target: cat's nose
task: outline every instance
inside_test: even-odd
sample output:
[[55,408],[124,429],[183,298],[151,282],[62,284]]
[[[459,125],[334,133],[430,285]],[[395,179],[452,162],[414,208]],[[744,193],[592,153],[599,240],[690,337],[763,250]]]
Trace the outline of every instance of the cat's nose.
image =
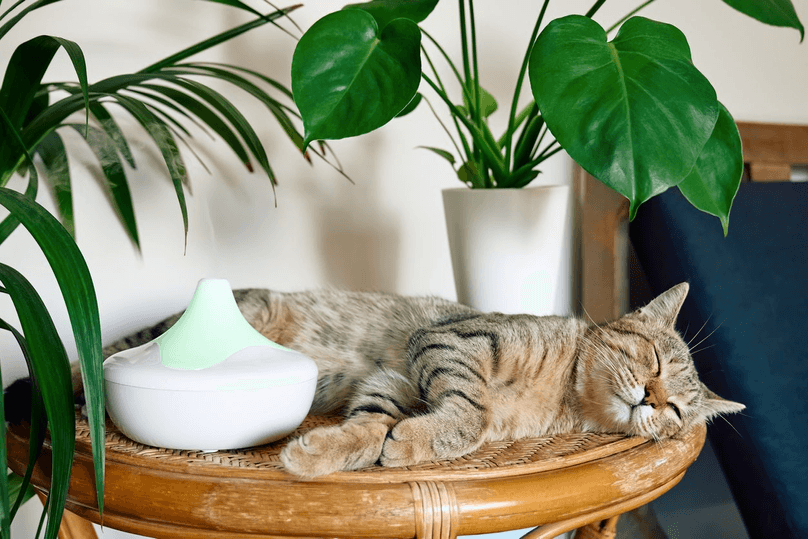
[[657,400],[656,400],[647,387],[646,386],[645,393],[641,405],[648,405],[655,409],[657,408],[658,404]]

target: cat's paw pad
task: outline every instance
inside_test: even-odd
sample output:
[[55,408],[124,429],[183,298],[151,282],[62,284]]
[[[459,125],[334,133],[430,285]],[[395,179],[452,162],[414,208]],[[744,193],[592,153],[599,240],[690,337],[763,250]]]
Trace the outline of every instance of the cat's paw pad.
[[353,470],[369,466],[377,461],[388,427],[381,423],[356,424],[346,423],[336,427],[317,428],[288,443],[281,453],[280,458],[285,467],[290,473],[303,477],[315,477],[342,470]]
[[417,422],[412,419],[408,419],[398,423],[388,434],[385,440],[379,460],[383,466],[392,467],[407,466],[435,459],[435,454],[431,447],[431,437],[426,435],[418,426]]
[[335,429],[325,429],[315,429],[289,442],[281,451],[280,458],[286,470],[295,475],[303,477],[314,477],[328,474],[340,469],[339,464],[329,454],[329,440],[335,434],[327,431]]

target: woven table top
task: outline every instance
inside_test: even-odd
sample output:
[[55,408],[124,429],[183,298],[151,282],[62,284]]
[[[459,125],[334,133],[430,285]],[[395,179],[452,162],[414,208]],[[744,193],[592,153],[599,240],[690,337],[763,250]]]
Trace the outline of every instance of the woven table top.
[[[595,460],[627,450],[649,442],[641,438],[630,438],[613,434],[574,433],[561,435],[492,442],[486,443],[477,451],[456,459],[431,462],[400,468],[371,467],[351,472],[340,472],[317,479],[323,481],[386,483],[422,479],[463,480],[483,477],[488,478],[527,474],[559,469]],[[142,466],[156,467],[188,473],[243,476],[290,479],[279,459],[280,451],[288,440],[318,426],[332,425],[342,421],[339,417],[309,416],[290,437],[267,445],[244,449],[209,452],[157,448],[140,444],[124,436],[111,421],[107,421],[106,459]],[[86,419],[80,417],[77,422],[76,451],[91,454],[89,428]]]

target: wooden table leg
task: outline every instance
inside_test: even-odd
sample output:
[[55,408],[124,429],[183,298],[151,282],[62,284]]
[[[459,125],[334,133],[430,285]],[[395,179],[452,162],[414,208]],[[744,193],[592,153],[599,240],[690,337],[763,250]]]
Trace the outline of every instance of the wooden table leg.
[[620,516],[616,516],[596,523],[589,524],[577,530],[575,535],[575,539],[616,539],[616,534],[617,522]]
[[[59,531],[58,535],[59,539],[99,539],[92,524],[92,523],[65,509]],[[44,505],[46,497],[43,493],[37,492],[39,499]]]

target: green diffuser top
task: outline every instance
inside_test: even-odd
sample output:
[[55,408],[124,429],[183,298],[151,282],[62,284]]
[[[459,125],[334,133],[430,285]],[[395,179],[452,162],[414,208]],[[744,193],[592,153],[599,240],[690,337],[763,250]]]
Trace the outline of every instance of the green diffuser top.
[[228,281],[224,279],[202,279],[199,284],[189,306],[179,320],[167,331],[153,341],[159,345],[161,362],[164,366],[175,369],[196,370],[208,368],[220,363],[233,354],[249,346],[269,346],[284,350],[288,349],[264,337],[247,322],[241,314],[236,303]]
[[153,341],[114,354],[104,362],[107,408],[111,419],[125,435],[143,444],[166,448],[213,450],[248,447],[274,441],[292,432],[304,419],[313,401],[318,373],[316,363],[310,358],[272,342],[250,326],[239,311],[228,281],[221,279],[203,279],[199,284],[187,310],[171,328]]

